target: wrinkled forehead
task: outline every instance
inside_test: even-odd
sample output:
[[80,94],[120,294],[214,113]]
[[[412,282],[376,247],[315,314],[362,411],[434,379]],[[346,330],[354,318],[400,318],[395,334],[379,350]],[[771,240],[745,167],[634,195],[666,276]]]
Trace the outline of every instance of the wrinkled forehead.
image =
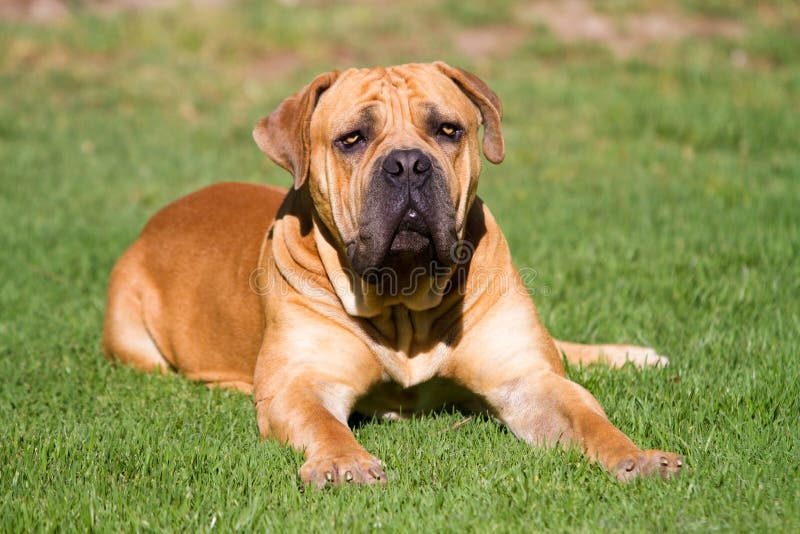
[[478,110],[452,80],[430,65],[405,65],[400,67],[364,69],[352,69],[343,73],[332,87],[321,95],[313,121],[328,119],[327,129],[341,130],[366,120],[373,121],[384,119],[386,115],[416,122],[434,119],[444,122],[453,122],[468,127],[479,121],[480,117]]

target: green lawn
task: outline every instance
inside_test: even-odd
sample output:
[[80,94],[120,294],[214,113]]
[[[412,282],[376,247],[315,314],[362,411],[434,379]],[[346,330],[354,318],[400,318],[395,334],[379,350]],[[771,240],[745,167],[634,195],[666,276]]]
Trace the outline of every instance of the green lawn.
[[[677,40],[640,43],[621,57],[599,43],[566,43],[514,2],[448,2],[380,3],[380,16],[365,2],[336,7],[336,2],[247,3],[221,11],[175,10],[100,17],[84,11],[52,24],[0,23],[0,530],[190,531],[216,529],[295,531],[324,528],[447,531],[797,531],[800,527],[800,12],[795,2],[698,1],[605,2],[602,16],[617,20],[665,9],[689,18],[722,16],[738,24],[737,35],[686,35]],[[444,413],[402,422],[363,422],[355,429],[359,441],[387,464],[388,487],[298,492],[300,456],[271,442],[260,443],[250,398],[233,392],[212,391],[178,376],[151,376],[109,365],[101,356],[99,342],[107,276],[113,263],[158,206],[219,179],[290,184],[290,176],[265,159],[249,137],[252,124],[318,72],[333,68],[440,58],[477,72],[497,91],[505,105],[506,162],[486,166],[479,191],[504,227],[517,263],[539,272],[530,285],[543,319],[554,336],[585,342],[620,341],[651,345],[672,359],[669,368],[647,371],[569,368],[569,374],[597,396],[612,420],[639,444],[685,454],[689,468],[679,480],[620,484],[575,451],[531,449],[491,420],[478,419],[451,430],[464,414]]]

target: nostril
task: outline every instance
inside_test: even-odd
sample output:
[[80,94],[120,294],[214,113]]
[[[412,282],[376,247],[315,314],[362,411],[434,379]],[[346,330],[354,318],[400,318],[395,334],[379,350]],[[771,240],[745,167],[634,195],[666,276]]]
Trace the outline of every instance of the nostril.
[[400,175],[404,169],[402,163],[397,158],[393,157],[388,157],[382,162],[382,167],[384,171],[392,175]]
[[421,174],[429,171],[431,167],[431,163],[429,158],[425,157],[421,157],[420,159],[416,160],[413,166],[413,171],[417,174]]

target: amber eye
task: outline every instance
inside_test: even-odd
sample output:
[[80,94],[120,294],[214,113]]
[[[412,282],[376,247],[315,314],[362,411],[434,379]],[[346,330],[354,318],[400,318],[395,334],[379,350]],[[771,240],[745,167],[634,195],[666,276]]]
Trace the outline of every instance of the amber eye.
[[341,137],[336,140],[336,144],[341,148],[345,150],[350,149],[362,142],[366,140],[363,135],[360,131],[353,131]]
[[463,130],[458,126],[454,124],[450,123],[442,123],[439,128],[438,133],[452,139],[457,139],[460,135]]

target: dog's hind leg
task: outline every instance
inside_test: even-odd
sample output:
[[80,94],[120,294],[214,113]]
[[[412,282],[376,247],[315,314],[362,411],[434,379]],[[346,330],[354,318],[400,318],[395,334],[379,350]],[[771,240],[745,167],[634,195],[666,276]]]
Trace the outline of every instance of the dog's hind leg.
[[605,364],[614,367],[620,367],[629,362],[640,368],[647,366],[665,366],[669,364],[668,358],[658,355],[653,348],[630,345],[608,344],[591,345],[575,343],[554,339],[557,348],[566,358],[570,364],[575,365]]
[[171,367],[157,346],[145,323],[142,298],[145,282],[137,269],[136,250],[133,246],[123,256],[115,266],[111,273],[102,339],[103,352],[109,360],[123,363],[148,372],[157,371],[164,372]]

